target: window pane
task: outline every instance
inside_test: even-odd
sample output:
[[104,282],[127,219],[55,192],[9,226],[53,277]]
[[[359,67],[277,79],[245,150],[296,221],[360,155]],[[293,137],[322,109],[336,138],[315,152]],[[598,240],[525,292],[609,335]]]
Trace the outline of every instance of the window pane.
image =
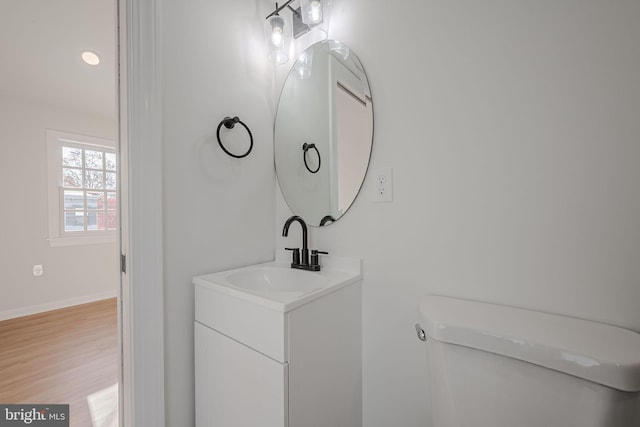
[[117,193],[113,192],[107,192],[107,209],[117,209]]
[[91,189],[102,189],[104,182],[103,171],[86,171],[85,178],[85,184],[84,188]]
[[105,175],[105,183],[106,189],[115,190],[117,187],[116,177],[116,173],[114,172],[106,172]]
[[116,154],[114,153],[105,153],[105,155],[106,169],[112,171],[116,171]]
[[105,230],[105,212],[102,210],[95,211],[89,210],[87,212],[87,230],[95,231],[96,230]]
[[64,210],[84,210],[84,193],[81,191],[74,191],[64,190]]
[[82,170],[80,169],[63,168],[63,186],[69,188],[82,188]]
[[100,192],[87,192],[87,209],[104,209],[104,193]]
[[63,166],[82,167],[82,149],[62,146],[62,154]]
[[96,151],[90,150],[85,150],[85,167],[92,169],[103,169],[103,152]]
[[64,232],[84,231],[84,211],[64,211]]
[[113,210],[109,210],[108,212],[107,210],[107,229],[112,230],[118,229],[117,228],[117,211]]

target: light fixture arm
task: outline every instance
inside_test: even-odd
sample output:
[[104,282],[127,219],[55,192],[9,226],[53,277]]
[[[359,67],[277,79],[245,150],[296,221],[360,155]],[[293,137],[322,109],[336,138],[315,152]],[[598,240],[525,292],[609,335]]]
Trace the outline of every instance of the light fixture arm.
[[[287,63],[292,38],[297,39],[315,28],[325,33],[325,37],[328,33],[328,0],[300,0],[300,5],[297,9],[289,5],[295,0],[287,0],[281,5],[276,2],[274,11],[265,17],[264,31],[266,44],[269,52],[269,58],[275,63],[281,65]],[[285,20],[280,16],[280,12],[285,9],[289,9],[292,15],[291,20]]]
[[[295,9],[288,4],[289,2],[287,4],[288,9],[296,16],[301,17],[301,16],[297,9]],[[294,0],[290,0],[292,1]]]
[[267,19],[271,17],[272,16],[279,14],[280,11],[288,7],[291,11],[297,15],[298,15],[298,12],[290,6],[289,5],[295,0],[287,0],[283,5],[278,7],[277,2],[275,11],[269,14],[265,19]]

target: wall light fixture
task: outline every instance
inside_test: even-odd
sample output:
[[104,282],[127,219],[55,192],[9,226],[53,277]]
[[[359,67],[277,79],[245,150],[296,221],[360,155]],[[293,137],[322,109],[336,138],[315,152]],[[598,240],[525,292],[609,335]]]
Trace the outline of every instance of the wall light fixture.
[[[265,24],[265,38],[268,48],[270,59],[277,64],[283,64],[288,63],[291,40],[291,36],[296,39],[305,34],[315,27],[322,29],[324,26],[324,32],[327,33],[327,25],[320,24],[327,24],[329,0],[300,0],[300,7],[294,8],[290,5],[294,0],[288,0],[280,7],[276,2],[274,11],[266,17]],[[291,12],[291,25],[280,15],[280,11],[287,9]]]
[[294,66],[297,74],[300,79],[307,79],[311,77],[313,66],[313,49],[307,49],[299,56]]
[[291,34],[290,27],[279,14],[277,7],[275,12],[268,16],[265,21],[265,37],[268,48],[269,57],[275,64],[284,64],[288,61],[289,51],[289,47],[291,40]]

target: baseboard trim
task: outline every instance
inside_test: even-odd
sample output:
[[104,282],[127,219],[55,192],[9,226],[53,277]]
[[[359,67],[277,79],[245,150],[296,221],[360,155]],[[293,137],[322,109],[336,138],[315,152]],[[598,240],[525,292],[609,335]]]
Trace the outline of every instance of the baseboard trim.
[[117,297],[117,290],[113,290],[96,294],[93,294],[65,300],[55,301],[43,304],[9,310],[3,311],[0,312],[0,321],[36,314],[68,307],[88,303],[112,298]]

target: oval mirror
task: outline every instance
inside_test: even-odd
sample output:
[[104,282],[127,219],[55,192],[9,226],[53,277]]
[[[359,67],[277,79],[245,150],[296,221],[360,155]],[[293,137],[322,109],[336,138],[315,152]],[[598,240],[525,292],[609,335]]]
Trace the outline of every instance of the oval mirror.
[[367,78],[361,63],[353,51],[338,41],[327,40],[313,45],[303,52],[292,68],[284,84],[277,109],[274,134],[274,146],[276,173],[283,196],[293,213],[302,217],[309,225],[323,226],[339,219],[353,203],[361,187],[368,167],[372,144],[373,130],[373,113],[371,93]]

